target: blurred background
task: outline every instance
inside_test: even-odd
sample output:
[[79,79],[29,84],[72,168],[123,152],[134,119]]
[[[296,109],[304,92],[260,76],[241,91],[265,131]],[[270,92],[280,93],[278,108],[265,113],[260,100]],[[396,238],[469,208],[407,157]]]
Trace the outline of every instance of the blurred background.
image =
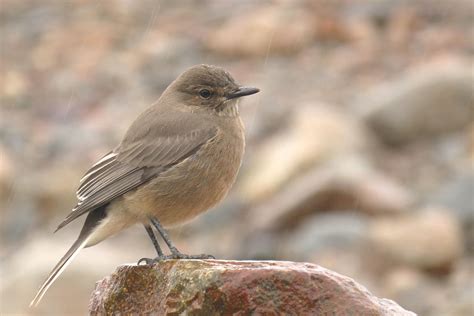
[[92,248],[83,250],[47,294],[39,308],[30,311],[27,306],[45,277],[78,235],[82,219],[53,235],[53,230],[75,204],[75,190],[81,176],[91,164],[116,145],[134,118],[159,97],[164,88],[187,67],[203,62],[227,68],[240,83],[259,87],[262,92],[241,102],[241,111],[246,128],[247,150],[238,180],[225,202],[193,222],[171,232],[179,248],[186,253],[210,253],[219,258],[292,260],[315,263],[349,276],[366,286],[375,295],[393,299],[404,307],[424,315],[472,315],[474,306],[474,190],[473,3],[468,0],[445,1],[427,0],[170,1],[92,1],[70,0],[22,1],[2,0],[0,14],[1,50],[0,91],[0,315],[84,315],[87,311],[88,300],[96,281],[112,272],[117,265],[156,255],[144,229],[138,225]]

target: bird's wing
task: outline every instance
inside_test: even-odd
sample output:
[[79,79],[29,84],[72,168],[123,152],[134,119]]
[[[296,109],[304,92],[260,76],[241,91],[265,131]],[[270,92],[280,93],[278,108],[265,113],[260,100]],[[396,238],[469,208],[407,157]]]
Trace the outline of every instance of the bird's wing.
[[90,168],[80,181],[76,194],[79,201],[77,205],[59,226],[58,230],[80,216],[92,210],[105,204],[145,183],[161,173],[195,154],[203,145],[213,140],[218,132],[217,128],[207,128],[195,130],[186,134],[170,136],[139,139],[133,142],[122,143],[118,148],[106,155]]

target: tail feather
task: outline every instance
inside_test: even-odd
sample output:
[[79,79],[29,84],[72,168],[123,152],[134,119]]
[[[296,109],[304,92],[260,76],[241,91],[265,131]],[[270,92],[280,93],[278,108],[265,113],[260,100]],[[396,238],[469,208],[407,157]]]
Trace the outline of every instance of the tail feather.
[[61,259],[50,273],[44,282],[34,298],[30,303],[30,307],[36,307],[40,302],[46,292],[52,284],[60,275],[79,252],[82,248],[86,247],[95,230],[98,226],[105,218],[107,214],[106,209],[108,205],[106,204],[90,212],[89,212],[78,238],[71,247]]
[[30,307],[36,307],[40,302],[46,292],[52,284],[60,275],[79,252],[83,248],[85,247],[90,237],[90,235],[82,237],[82,236],[79,237],[50,273],[47,278],[44,282],[34,298],[30,303]]

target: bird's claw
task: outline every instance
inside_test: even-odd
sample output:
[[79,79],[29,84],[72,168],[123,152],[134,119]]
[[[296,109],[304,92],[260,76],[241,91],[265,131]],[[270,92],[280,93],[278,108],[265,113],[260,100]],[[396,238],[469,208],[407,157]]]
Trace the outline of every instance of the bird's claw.
[[150,258],[142,258],[138,260],[137,265],[152,265],[154,263],[154,259]]
[[215,257],[211,255],[204,254],[194,255],[188,255],[180,253],[175,253],[169,256],[173,259],[215,259]]
[[160,256],[155,258],[141,258],[137,263],[137,265],[142,265],[144,262],[144,265],[152,265],[160,261],[162,261],[172,259],[178,260],[183,259],[216,259],[214,256],[205,254],[193,255],[188,255],[180,253],[172,253],[174,254]]

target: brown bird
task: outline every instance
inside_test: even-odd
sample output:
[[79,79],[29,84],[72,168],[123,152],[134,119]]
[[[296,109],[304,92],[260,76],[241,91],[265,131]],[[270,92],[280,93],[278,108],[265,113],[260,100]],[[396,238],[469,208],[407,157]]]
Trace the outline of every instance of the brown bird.
[[[191,256],[180,253],[171,241],[163,227],[169,227],[186,222],[215,205],[224,198],[234,182],[242,160],[245,142],[243,125],[239,115],[238,102],[240,97],[257,93],[260,89],[243,87],[237,84],[229,73],[221,68],[208,65],[196,65],[187,70],[168,86],[157,102],[143,112],[132,124],[118,146],[103,157],[88,170],[81,180],[77,193],[78,203],[57,229],[57,231],[82,215],[88,214],[78,238],[51,272],[29,306],[37,305],[47,290],[82,248],[92,246],[136,223],[143,224],[158,254],[156,259],[141,259],[147,263],[168,258],[207,258],[212,256],[203,255]],[[160,248],[152,227],[156,229],[170,249],[171,255],[165,256]]]

